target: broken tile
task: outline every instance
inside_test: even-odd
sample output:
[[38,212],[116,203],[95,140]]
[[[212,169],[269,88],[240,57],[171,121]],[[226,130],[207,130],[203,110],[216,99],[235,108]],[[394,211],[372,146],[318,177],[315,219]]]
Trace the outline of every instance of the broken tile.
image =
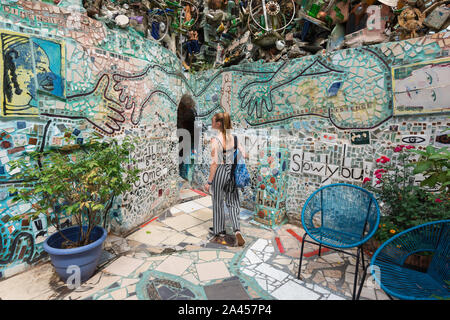
[[187,268],[192,264],[192,260],[180,257],[174,256],[170,256],[162,262],[155,270],[158,271],[180,276],[184,273]]
[[230,274],[227,267],[223,261],[216,261],[218,262],[214,262],[202,263],[196,264],[196,268],[198,276],[200,281],[207,281],[217,279],[221,279],[225,278],[230,277]]
[[289,281],[283,285],[270,294],[277,299],[282,300],[318,300],[321,296],[311,290],[306,288],[306,287],[292,281]]
[[133,258],[125,256],[122,256],[115,261],[111,264],[106,267],[103,271],[106,272],[117,275],[124,276],[126,277],[139,267],[139,266],[143,264],[145,262],[142,260]]

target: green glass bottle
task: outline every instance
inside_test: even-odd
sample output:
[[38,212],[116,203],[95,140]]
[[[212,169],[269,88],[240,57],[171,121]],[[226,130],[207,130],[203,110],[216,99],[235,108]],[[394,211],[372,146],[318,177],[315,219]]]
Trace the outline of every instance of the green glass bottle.
[[321,5],[314,3],[311,7],[308,12],[308,15],[314,18],[316,18],[321,8]]

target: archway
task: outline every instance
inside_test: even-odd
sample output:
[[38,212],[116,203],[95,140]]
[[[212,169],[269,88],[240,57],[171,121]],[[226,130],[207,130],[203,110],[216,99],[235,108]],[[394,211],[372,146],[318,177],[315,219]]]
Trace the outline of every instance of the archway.
[[[181,98],[178,106],[177,117],[177,126],[179,138],[179,155],[182,160],[179,166],[179,173],[182,178],[188,181],[192,181],[192,172],[195,148],[195,120],[196,116],[195,103],[191,95],[185,93]],[[189,141],[184,140],[189,138]]]

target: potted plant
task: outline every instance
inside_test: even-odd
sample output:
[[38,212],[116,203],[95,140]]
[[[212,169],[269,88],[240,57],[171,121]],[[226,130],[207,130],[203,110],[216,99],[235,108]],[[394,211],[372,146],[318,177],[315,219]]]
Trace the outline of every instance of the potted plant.
[[[100,135],[95,135],[86,143],[81,145],[75,144],[68,148],[52,149],[41,152],[33,152],[9,163],[12,169],[21,170],[14,177],[23,181],[24,185],[20,188],[14,187],[8,190],[15,195],[12,201],[32,204],[32,211],[17,215],[14,219],[32,219],[42,214],[46,216],[48,221],[56,227],[57,232],[46,239],[43,245],[44,249],[50,256],[52,263],[60,277],[65,282],[69,276],[67,267],[72,266],[79,266],[81,282],[87,280],[94,272],[101,254],[103,242],[107,234],[105,229],[107,216],[115,197],[130,189],[137,177],[138,171],[131,166],[130,152],[133,148],[132,142],[126,138],[120,143],[113,139],[102,141]],[[62,229],[60,221],[66,217],[71,219],[73,226]],[[103,227],[99,225],[103,222]]]
[[[368,184],[370,178],[365,178],[364,183],[365,187],[374,194],[380,203],[382,214],[379,227],[373,239],[366,244],[367,253],[371,255],[380,245],[394,235],[409,228],[428,222],[447,218],[450,211],[450,203],[448,193],[445,188],[440,190],[426,189],[415,182],[415,174],[423,171],[423,160],[416,161],[414,146],[399,145],[395,147],[392,159],[382,156],[376,160],[378,167],[374,173],[376,179],[372,185]],[[419,253],[411,256],[404,262],[413,266],[418,269],[425,271],[432,257],[425,253]]]

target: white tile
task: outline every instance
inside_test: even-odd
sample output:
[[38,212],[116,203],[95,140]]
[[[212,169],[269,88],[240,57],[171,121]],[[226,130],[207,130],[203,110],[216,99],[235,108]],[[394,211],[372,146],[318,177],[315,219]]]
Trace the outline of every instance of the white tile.
[[194,217],[203,221],[207,221],[213,219],[213,210],[208,208],[204,208],[204,209],[197,210],[191,213],[190,212],[190,216]]
[[126,298],[127,294],[126,288],[123,288],[116,290],[110,293],[114,300],[124,300]]
[[201,263],[196,265],[197,273],[199,278],[201,282],[210,280],[227,278],[231,276],[228,270],[228,269],[223,261],[217,261],[219,262],[215,262]]
[[284,258],[278,258],[273,261],[273,262],[283,265],[290,265],[292,263],[292,259]]
[[153,246],[157,246],[163,241],[169,237],[177,233],[177,232],[166,227],[154,226],[150,224],[139,230],[133,233],[127,237],[128,240],[132,240],[144,243]]
[[332,293],[328,290],[321,287],[317,285],[314,285],[314,286],[313,290],[319,293],[324,294],[329,294]]
[[179,276],[184,273],[187,268],[192,264],[192,260],[174,256],[169,256],[166,260],[161,263],[155,270],[158,271],[176,275]]
[[262,262],[262,261],[250,248],[246,253],[245,257],[248,259],[250,265],[251,264],[256,264]]
[[195,200],[193,200],[203,206],[208,207],[212,206],[212,197],[210,196],[205,196],[207,197],[203,197]]
[[161,242],[161,244],[169,246],[173,246],[177,245],[185,240],[188,237],[184,234],[180,233],[177,233],[173,235]]
[[244,268],[243,270],[242,268],[242,272],[247,275],[251,277],[253,277],[255,274],[256,273],[252,271]]
[[268,241],[264,239],[259,239],[252,245],[251,249],[255,251],[263,251],[267,245],[268,243]]
[[206,261],[208,261],[215,260],[217,257],[217,252],[215,251],[200,251],[198,254],[199,259]]
[[187,213],[189,213],[206,207],[194,201],[190,201],[188,202],[182,203],[178,205],[175,206],[175,209],[176,208]]
[[4,300],[25,300],[32,299],[35,297],[42,297],[45,292],[51,291],[50,283],[50,279],[54,276],[55,272],[51,263],[46,263],[31,269],[25,272],[0,281],[0,297]]
[[135,270],[135,274],[137,274],[137,275],[144,272],[148,270],[152,264],[152,263],[153,262],[149,261],[147,262],[146,262],[140,266],[140,267]]
[[255,278],[256,281],[263,290],[267,291],[267,280],[259,278]]
[[26,270],[28,266],[24,263],[22,263],[15,266],[8,268],[7,269],[3,271],[3,276],[4,278],[8,278],[12,276],[20,273]]
[[272,255],[273,254],[264,254],[263,257],[263,261],[266,261],[270,259]]
[[203,221],[190,216],[191,215],[184,214],[179,216],[169,218],[163,221],[163,223],[172,228],[178,231],[182,231],[192,227],[200,224],[204,222]]
[[106,267],[103,271],[113,274],[123,276],[127,276],[133,272],[135,270],[141,265],[145,262],[144,261],[139,259],[131,258],[126,256],[122,256],[115,261],[110,265]]
[[224,259],[232,259],[234,257],[235,253],[223,251],[220,251],[219,254],[219,258]]
[[208,228],[202,227],[202,225],[198,226],[197,226],[187,229],[186,231],[196,237],[202,237],[203,235],[207,235],[209,232]]
[[195,277],[192,273],[189,273],[185,275],[184,274],[183,278],[188,281],[195,285],[198,285],[200,283],[198,279],[196,278]]
[[193,191],[188,189],[185,189],[180,191],[180,198],[183,199],[194,197],[199,195],[199,194]]
[[267,246],[265,250],[266,253],[273,253],[274,252],[274,248],[271,246]]
[[330,296],[326,299],[329,300],[348,300],[344,298],[336,295],[334,294],[330,294]]
[[121,283],[121,287],[126,287],[134,284],[138,282],[140,280],[138,279],[123,279]]
[[182,212],[181,210],[174,207],[171,207],[170,209],[170,213],[172,214],[176,214]]
[[261,263],[255,270],[273,278],[277,280],[282,281],[287,277],[288,277],[288,274],[269,265],[265,263]]
[[289,281],[271,293],[272,296],[280,300],[317,300],[321,297],[318,294],[292,281]]
[[183,240],[184,243],[193,244],[200,244],[203,240],[199,238],[190,236],[189,236]]

